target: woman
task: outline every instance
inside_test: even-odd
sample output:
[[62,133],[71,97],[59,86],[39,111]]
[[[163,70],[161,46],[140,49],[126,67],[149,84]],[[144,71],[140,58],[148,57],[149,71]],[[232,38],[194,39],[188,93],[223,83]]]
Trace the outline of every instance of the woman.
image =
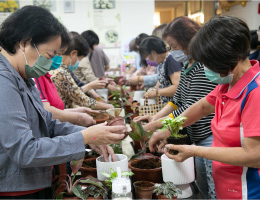
[[34,6],[26,6],[11,15],[2,23],[0,31],[0,46],[3,48],[0,55],[0,100],[1,104],[0,109],[0,126],[1,130],[0,145],[0,199],[23,199],[46,199],[51,198],[51,166],[73,160],[78,160],[84,157],[85,151],[85,144],[89,144],[94,149],[101,153],[100,148],[103,154],[107,158],[108,151],[112,151],[105,146],[99,146],[107,144],[119,142],[125,135],[120,133],[126,128],[119,126],[120,127],[93,126],[87,129],[67,123],[62,123],[57,120],[53,120],[51,113],[45,110],[42,105],[39,93],[32,79],[45,75],[50,68],[52,64],[51,58],[53,58],[58,50],[68,42],[68,35],[64,26],[48,11],[42,8]]
[[96,77],[100,78],[104,76],[105,76],[105,71],[109,70],[110,66],[109,64],[110,60],[109,59],[102,49],[98,46],[99,42],[99,38],[97,34],[93,31],[89,30],[87,31],[85,31],[81,34],[90,46],[90,50],[89,59],[94,73]]
[[178,161],[182,161],[192,156],[198,156],[204,158],[213,160],[213,176],[216,188],[216,194],[218,199],[260,199],[260,180],[259,176],[260,144],[260,106],[259,102],[260,96],[260,71],[258,61],[249,61],[248,57],[250,45],[250,33],[247,24],[243,21],[235,17],[227,16],[214,18],[205,24],[192,41],[191,48],[191,55],[206,66],[205,71],[206,76],[212,81],[220,84],[208,95],[187,109],[182,115],[188,117],[185,126],[192,124],[202,118],[215,111],[215,116],[211,123],[211,126],[214,138],[212,147],[204,147],[180,145],[181,146],[167,145],[167,148],[179,151],[176,156],[169,155],[167,151],[164,151],[168,157]]
[[141,42],[139,50],[140,50],[140,54],[145,58],[150,60],[151,61],[155,61],[159,64],[158,69],[158,81],[154,90],[147,92],[148,99],[149,98],[155,98],[158,90],[159,95],[161,96],[162,102],[163,103],[167,103],[171,100],[177,89],[179,82],[182,65],[182,64],[175,61],[171,55],[167,52],[165,44],[160,38],[153,36],[152,36],[145,39]]
[[82,49],[80,44],[86,41],[79,35],[71,36],[71,40],[66,51],[62,50],[62,49],[57,52],[59,56],[62,56],[62,64],[59,69],[53,71],[51,79],[55,85],[60,96],[65,105],[65,108],[74,108],[79,106],[82,107],[88,107],[94,109],[105,110],[114,107],[112,105],[99,102],[89,97],[84,93],[86,93],[93,88],[96,89],[101,88],[105,86],[105,81],[98,81],[84,85],[82,82],[82,87],[79,87],[73,78],[72,73],[77,67],[79,62],[79,58],[78,53]]
[[[177,117],[191,105],[204,97],[216,87],[216,84],[210,82],[206,77],[204,73],[204,66],[200,63],[190,58],[185,64],[182,70],[179,86],[173,98],[173,101],[168,103],[162,110],[152,117],[138,117],[134,120],[140,120],[147,118],[151,121],[145,128],[154,131],[162,127],[162,123],[160,118],[170,115],[170,117]],[[188,47],[193,36],[199,31],[200,27],[197,23],[187,17],[178,17],[169,24],[164,33],[164,37],[172,50],[171,52],[173,57],[179,62],[184,62],[189,56],[189,51]],[[215,198],[214,185],[213,179],[211,173],[211,161],[199,157],[195,157],[196,173],[196,182],[203,194],[205,198]],[[211,146],[213,139],[210,123],[214,115],[212,114],[195,123],[194,125],[187,127],[187,133],[192,143],[198,146]],[[160,136],[162,132],[156,132],[152,137],[149,143],[150,150],[154,151],[156,147],[154,139]]]

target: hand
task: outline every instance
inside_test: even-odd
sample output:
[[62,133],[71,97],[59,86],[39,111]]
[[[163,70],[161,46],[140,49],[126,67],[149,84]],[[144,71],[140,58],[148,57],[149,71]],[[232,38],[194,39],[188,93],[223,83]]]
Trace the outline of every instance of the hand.
[[88,113],[86,114],[95,113],[99,113],[100,111],[93,110],[89,108],[85,107],[76,107],[78,108],[70,109],[70,111],[72,111],[82,113]]
[[93,119],[94,118],[86,113],[78,113],[78,118],[77,125],[88,127],[96,124],[96,121]]
[[144,115],[146,116],[138,116],[133,119],[134,122],[139,122],[148,120],[150,123],[153,119],[153,117],[148,115]]
[[118,80],[118,85],[122,86],[125,85],[126,85],[127,81],[125,78],[122,78]]
[[147,124],[143,127],[145,131],[149,131],[153,132],[160,128],[161,128],[162,122],[159,120],[155,120],[157,121],[153,121]]
[[146,95],[149,95],[146,97],[150,98],[155,98],[157,96],[156,91],[155,89],[152,90],[144,94],[143,99],[144,97],[145,99]]
[[101,89],[105,88],[108,82],[105,80],[97,80],[93,81],[89,83],[88,84],[89,88],[92,89]]
[[158,151],[162,151],[162,148],[167,144],[166,139],[166,138],[170,136],[170,133],[166,131],[160,132],[162,131],[157,131],[159,132],[155,132],[150,139],[148,145],[149,143],[149,150],[152,152]]
[[126,128],[125,126],[106,126],[106,123],[105,123],[97,125],[93,126],[92,126],[87,129],[82,131],[83,136],[85,145],[86,144],[99,145],[116,144],[120,142],[125,136]]
[[100,155],[104,157],[105,162],[108,162],[108,158],[110,154],[111,155],[112,161],[115,162],[116,160],[116,159],[113,148],[108,145],[89,145],[90,147]]
[[[164,152],[168,158],[173,159],[178,162],[182,162],[188,158],[191,157],[195,156],[196,147],[197,148],[201,148],[201,147],[193,145],[179,145],[167,144],[164,149]],[[179,152],[177,155],[173,155],[168,152],[170,150],[175,150]]]
[[130,80],[128,80],[130,85],[138,85],[139,81],[138,83],[138,76],[133,76],[128,79]]

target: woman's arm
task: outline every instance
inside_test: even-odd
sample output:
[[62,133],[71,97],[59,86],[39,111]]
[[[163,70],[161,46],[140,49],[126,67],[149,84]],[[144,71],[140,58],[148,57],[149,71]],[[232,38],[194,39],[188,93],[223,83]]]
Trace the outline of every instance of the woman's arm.
[[97,123],[92,119],[94,118],[90,116],[86,113],[75,112],[71,111],[61,110],[55,107],[51,106],[49,102],[43,102],[44,108],[53,114],[53,119],[58,119],[62,122],[70,122],[70,123],[78,125],[87,127]]
[[[179,162],[181,162],[192,156],[202,157],[210,160],[214,160],[223,163],[239,166],[243,166],[255,168],[260,168],[260,137],[248,137],[244,139],[244,147],[206,147],[190,145],[166,145],[165,154],[166,152],[167,157],[171,158]],[[179,151],[178,155],[172,155],[168,153],[167,149],[173,149]]]

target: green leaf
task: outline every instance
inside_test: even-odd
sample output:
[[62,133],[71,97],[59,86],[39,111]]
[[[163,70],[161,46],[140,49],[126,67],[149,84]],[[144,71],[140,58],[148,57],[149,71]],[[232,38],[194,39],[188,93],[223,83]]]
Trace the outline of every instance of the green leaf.
[[129,135],[132,139],[136,141],[140,141],[140,136],[137,134],[130,132]]
[[63,199],[63,194],[66,192],[62,192],[58,194],[56,198],[57,199]]
[[72,189],[72,190],[74,194],[75,195],[80,198],[83,199],[83,194],[81,190],[81,186],[79,185],[75,185],[77,186],[73,186]]

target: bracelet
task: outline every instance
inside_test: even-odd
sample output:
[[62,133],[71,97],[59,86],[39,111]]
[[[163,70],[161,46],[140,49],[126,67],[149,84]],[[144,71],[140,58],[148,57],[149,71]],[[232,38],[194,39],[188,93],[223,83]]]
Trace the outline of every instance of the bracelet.
[[138,76],[138,84],[140,81],[140,76]]

